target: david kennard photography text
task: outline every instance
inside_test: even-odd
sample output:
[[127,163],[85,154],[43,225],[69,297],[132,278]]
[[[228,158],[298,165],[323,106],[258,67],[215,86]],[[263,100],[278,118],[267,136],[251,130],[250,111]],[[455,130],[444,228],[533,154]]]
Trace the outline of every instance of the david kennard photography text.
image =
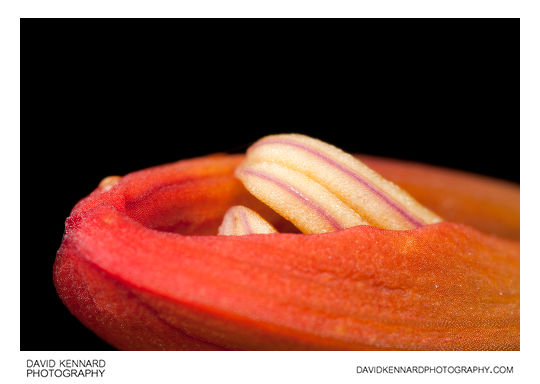
[[56,360],[52,359],[42,360],[37,360],[27,359],[26,367],[27,369],[27,377],[104,377],[106,361],[102,359],[87,360],[61,359]]

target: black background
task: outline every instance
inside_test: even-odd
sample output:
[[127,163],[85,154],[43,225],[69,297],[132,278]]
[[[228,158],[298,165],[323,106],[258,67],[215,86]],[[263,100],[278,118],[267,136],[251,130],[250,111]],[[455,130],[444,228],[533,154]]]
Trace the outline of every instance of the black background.
[[270,133],[297,132],[315,136],[349,151],[412,160],[461,169],[519,182],[519,20],[286,20],[167,20],[157,21],[39,20],[25,19],[21,21],[22,220],[21,233],[21,350],[103,350],[112,349],[73,318],[57,297],[52,281],[52,264],[61,241],[65,219],[76,202],[93,190],[104,176],[122,174],[150,166],[214,152],[242,152],[256,139]]

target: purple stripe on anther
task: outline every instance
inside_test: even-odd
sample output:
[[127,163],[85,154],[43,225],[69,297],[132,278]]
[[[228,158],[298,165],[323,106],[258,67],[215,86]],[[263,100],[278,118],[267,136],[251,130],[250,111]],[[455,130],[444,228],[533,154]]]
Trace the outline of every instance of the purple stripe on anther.
[[363,185],[389,205],[411,223],[418,227],[423,226],[424,224],[409,214],[393,201],[353,171],[320,152],[317,151],[305,145],[296,142],[277,139],[262,140],[251,147],[253,148],[267,144],[281,144],[296,147],[306,151],[318,157],[352,177]]
[[251,228],[247,219],[244,211],[241,211],[240,214],[241,219],[244,226],[247,234],[252,234],[253,232]]
[[278,186],[289,193],[300,199],[314,211],[334,227],[335,230],[339,230],[343,228],[336,220],[326,213],[324,209],[302,194],[302,193],[291,186],[263,173],[257,171],[247,170],[241,170],[242,173],[251,175],[268,181]]

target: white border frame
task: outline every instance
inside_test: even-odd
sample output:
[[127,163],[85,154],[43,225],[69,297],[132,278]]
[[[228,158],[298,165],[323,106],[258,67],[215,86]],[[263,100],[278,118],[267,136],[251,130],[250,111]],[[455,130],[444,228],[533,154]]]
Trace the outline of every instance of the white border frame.
[[[171,383],[190,382],[220,382],[224,379],[241,383],[309,380],[313,382],[357,383],[366,380],[373,382],[405,381],[410,382],[484,381],[497,382],[508,380],[528,382],[530,378],[537,377],[538,309],[536,297],[540,254],[537,240],[538,200],[538,138],[540,97],[539,69],[540,65],[538,2],[481,1],[459,0],[449,2],[433,1],[383,1],[360,4],[355,1],[290,1],[279,0],[271,2],[241,1],[201,1],[195,2],[153,1],[37,1],[3,2],[0,11],[1,66],[0,75],[0,147],[2,183],[0,202],[3,214],[0,227],[4,277],[1,281],[2,303],[2,378],[9,382],[47,382],[60,379],[26,379],[26,359],[105,358],[108,364],[105,379],[82,379],[85,383],[126,381]],[[20,292],[12,287],[20,287],[20,23],[20,17],[299,17],[500,17],[521,19],[521,175],[523,212],[522,217],[522,269],[521,352],[250,352],[19,352],[20,318]],[[514,365],[514,375],[357,375],[355,369],[358,364],[375,364]]]

